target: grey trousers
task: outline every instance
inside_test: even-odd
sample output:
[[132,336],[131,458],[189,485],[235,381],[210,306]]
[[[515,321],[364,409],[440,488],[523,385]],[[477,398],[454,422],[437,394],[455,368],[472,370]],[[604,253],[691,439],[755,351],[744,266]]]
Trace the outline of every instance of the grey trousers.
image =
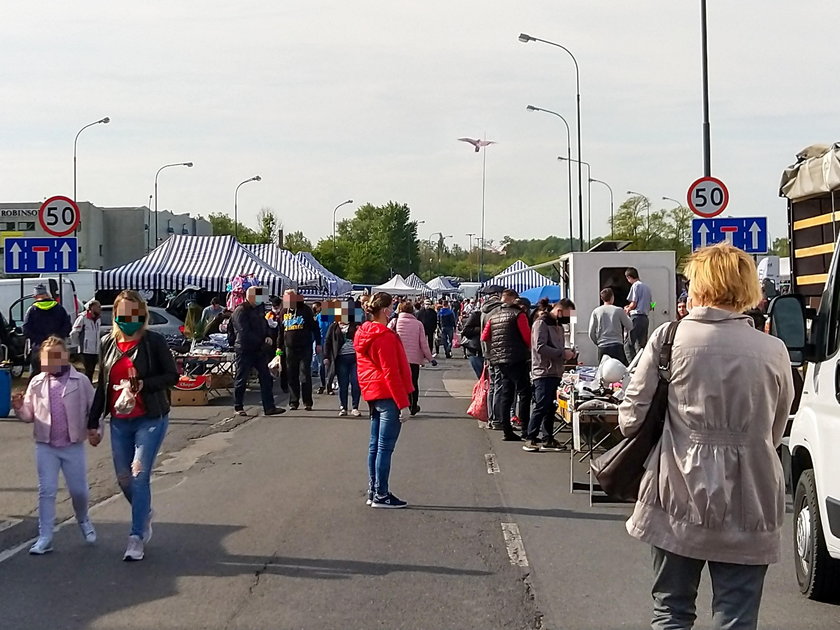
[[[652,592],[654,608],[651,626],[652,630],[691,630],[696,619],[696,598],[702,570],[707,561],[689,558],[652,546],[654,577]],[[767,565],[742,565],[708,561],[713,593],[712,602],[713,627],[717,630],[756,630],[758,623],[758,616]]]

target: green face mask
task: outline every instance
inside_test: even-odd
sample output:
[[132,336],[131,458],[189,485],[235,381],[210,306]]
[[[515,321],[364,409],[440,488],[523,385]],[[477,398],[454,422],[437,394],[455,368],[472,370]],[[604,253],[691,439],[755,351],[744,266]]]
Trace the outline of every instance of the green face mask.
[[123,333],[127,336],[132,336],[138,332],[143,326],[145,322],[129,321],[121,321],[117,318],[116,324]]

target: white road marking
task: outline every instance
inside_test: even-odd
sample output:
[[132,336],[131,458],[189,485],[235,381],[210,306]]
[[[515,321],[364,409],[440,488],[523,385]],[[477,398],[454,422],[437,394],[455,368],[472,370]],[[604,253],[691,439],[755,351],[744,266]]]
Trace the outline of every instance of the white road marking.
[[501,523],[505,543],[511,564],[515,566],[528,567],[529,565],[524,546],[517,524],[513,523]]
[[485,454],[485,458],[487,469],[488,474],[496,474],[500,472],[500,469],[496,460],[495,454],[489,453]]

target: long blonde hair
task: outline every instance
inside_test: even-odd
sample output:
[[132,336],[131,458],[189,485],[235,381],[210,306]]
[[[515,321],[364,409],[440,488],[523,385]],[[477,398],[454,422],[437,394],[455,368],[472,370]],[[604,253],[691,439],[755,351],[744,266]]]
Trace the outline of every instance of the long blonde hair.
[[135,303],[139,306],[140,315],[144,317],[143,325],[140,330],[141,334],[145,332],[149,324],[149,313],[147,304],[137,291],[131,290],[124,290],[114,300],[112,312],[112,326],[111,335],[116,341],[122,337],[122,333],[117,325],[116,321],[118,306],[124,301],[129,301]]

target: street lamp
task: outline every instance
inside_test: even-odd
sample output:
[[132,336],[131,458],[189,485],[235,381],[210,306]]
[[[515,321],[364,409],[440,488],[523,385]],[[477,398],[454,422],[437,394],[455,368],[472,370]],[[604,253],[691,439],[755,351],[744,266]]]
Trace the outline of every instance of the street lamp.
[[610,238],[613,239],[614,223],[614,198],[613,191],[610,185],[604,181],[596,179],[590,177],[589,180],[590,188],[592,183],[599,183],[605,186],[609,190],[610,198]]
[[[571,251],[574,251],[573,213],[572,206],[572,173],[571,150],[571,138],[570,127],[566,119],[560,113],[531,105],[526,105],[526,109],[530,111],[538,111],[548,113],[558,117],[564,123],[567,133],[567,153],[568,173],[569,219]],[[583,245],[581,241],[581,250]]]
[[[472,252],[473,247],[472,244],[472,240],[476,233],[466,233],[466,234],[469,238],[468,262],[469,263]],[[474,280],[473,279],[472,274],[472,269],[470,265],[470,281]]]
[[701,0],[700,4],[701,10],[701,59],[703,115],[703,146],[704,168],[704,176],[708,177],[711,176],[711,145],[709,111],[708,63],[707,27],[706,10],[706,0]]
[[[581,165],[585,165],[587,168],[587,178],[591,179],[591,166],[588,162],[564,157],[562,156],[558,156],[558,160],[563,161],[570,161],[578,164],[578,170],[581,171]],[[591,239],[591,196],[589,193],[589,188],[592,187],[588,185],[588,196],[587,203],[588,207],[587,210],[588,214],[587,223],[587,234],[590,241]],[[582,238],[583,233],[582,224],[580,228],[581,238]],[[581,249],[583,249],[583,240],[581,240]],[[582,214],[580,219],[582,222]]]
[[683,207],[683,203],[673,198],[667,196],[663,196],[661,200],[666,200],[674,202],[677,206],[678,207]]
[[241,186],[249,182],[254,181],[258,182],[261,181],[261,177],[258,174],[252,177],[245,180],[238,184],[235,190],[235,197],[234,220],[234,236],[237,241],[238,239],[238,191]]
[[193,162],[183,162],[179,163],[175,163],[167,164],[159,168],[155,175],[154,186],[155,223],[155,245],[157,248],[158,234],[158,177],[161,171],[167,168],[179,166],[193,167]]
[[341,203],[336,206],[333,213],[333,253],[335,258],[336,250],[336,213],[339,208],[345,205],[353,203],[353,199],[349,199]]
[[80,134],[89,127],[99,124],[108,124],[111,120],[107,116],[101,119],[83,126],[77,133],[74,140],[73,155],[73,201],[77,203],[77,142]]
[[150,193],[148,203],[148,217],[146,223],[147,249],[147,254],[149,253],[150,249],[151,222],[151,209],[152,205],[153,195]]
[[[527,43],[533,41],[539,42],[554,46],[566,52],[571,57],[574,64],[576,77],[576,111],[577,133],[577,154],[578,160],[582,160],[581,141],[580,85],[580,77],[579,66],[576,58],[570,50],[560,44],[521,33],[518,38],[520,42]],[[582,170],[579,162],[578,167],[579,235],[582,248],[583,240],[583,211],[582,188]]]
[[650,237],[650,202],[649,198],[645,195],[641,193],[631,190],[627,190],[626,194],[640,197],[645,200],[646,208],[646,220],[647,224],[648,240]]

